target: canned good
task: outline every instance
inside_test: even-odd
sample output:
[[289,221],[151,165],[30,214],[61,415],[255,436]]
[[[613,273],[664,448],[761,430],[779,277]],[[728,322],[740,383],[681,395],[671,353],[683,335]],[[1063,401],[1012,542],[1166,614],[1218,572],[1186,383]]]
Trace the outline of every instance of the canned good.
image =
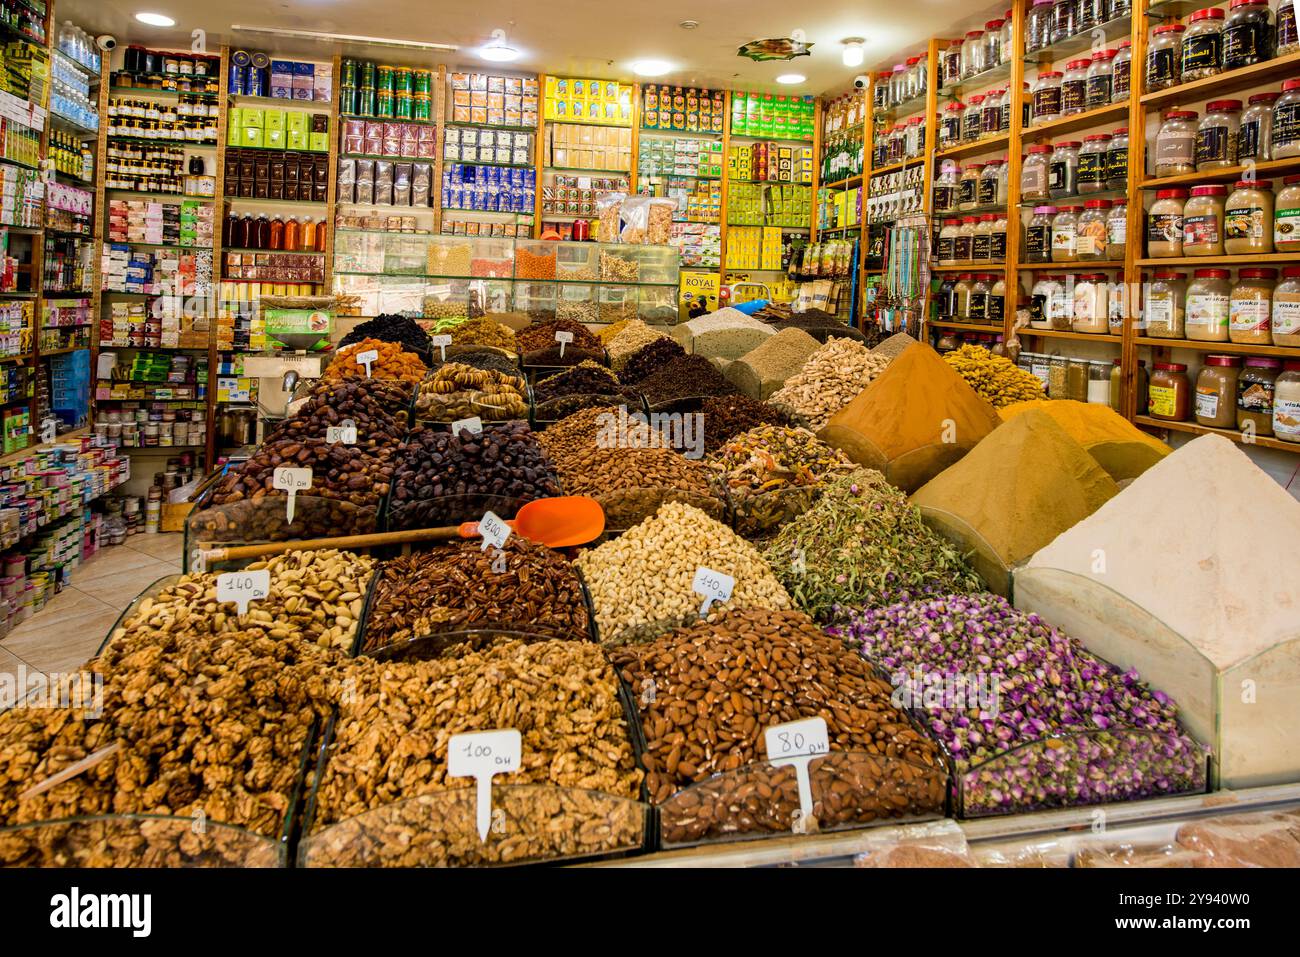
[[423,69],[412,70],[412,92],[416,94],[430,94],[432,91],[432,71]]
[[376,67],[375,82],[376,91],[381,91],[394,92],[394,69],[392,66],[380,65]]
[[245,86],[246,95],[263,97],[268,95],[269,89],[269,70],[265,67],[261,67],[254,63],[249,69],[248,77]]
[[417,93],[412,97],[412,110],[411,119],[415,120],[428,121],[432,121],[432,104],[431,97],[427,94],[422,95]]
[[356,115],[358,112],[358,90],[352,86],[342,86],[340,89],[340,113],[344,115]]
[[246,95],[248,78],[248,66],[235,64],[232,59],[229,75],[229,93],[233,95]]
[[412,70],[408,67],[395,67],[393,70],[393,91],[398,94],[405,93],[410,94],[413,90],[412,82],[413,84]]
[[374,88],[376,79],[376,64],[371,61],[361,61],[360,66],[360,74],[358,86],[362,88],[368,87]]
[[344,59],[341,64],[340,79],[340,85],[346,87],[357,87],[358,61],[351,59]]
[[388,118],[394,116],[394,96],[392,92],[380,89],[374,92],[374,98],[373,115],[382,118]]
[[363,88],[357,91],[357,98],[355,115],[368,117],[376,115],[376,91],[372,88]]
[[270,64],[270,59],[268,54],[259,51],[251,53],[251,65],[256,68],[265,70],[269,70]]
[[413,118],[413,99],[410,93],[396,93],[394,103],[394,114],[395,118],[408,120]]

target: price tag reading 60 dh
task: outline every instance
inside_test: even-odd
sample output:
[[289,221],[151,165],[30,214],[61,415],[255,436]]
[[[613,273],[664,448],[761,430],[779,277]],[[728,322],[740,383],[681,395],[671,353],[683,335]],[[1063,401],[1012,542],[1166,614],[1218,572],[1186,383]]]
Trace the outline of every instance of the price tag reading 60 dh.
[[701,616],[706,615],[711,604],[715,601],[726,602],[731,598],[735,585],[735,577],[701,566],[697,569],[693,583],[693,590],[704,598],[700,611]]
[[772,726],[765,730],[764,739],[768,762],[775,767],[794,765],[796,772],[800,804],[799,818],[794,822],[794,832],[805,833],[816,829],[810,783],[809,764],[812,759],[829,753],[829,741],[828,730],[825,720],[820,716]]
[[269,593],[270,574],[268,569],[219,574],[216,579],[217,599],[218,603],[232,602],[236,604],[239,616],[246,615],[250,601],[265,599]]
[[295,499],[297,492],[306,490],[312,487],[313,474],[310,468],[279,467],[273,470],[273,488],[287,492],[286,518],[287,525],[293,523],[295,511]]
[[491,783],[495,775],[516,772],[521,766],[522,742],[519,730],[507,729],[454,735],[450,738],[448,754],[448,774],[453,777],[475,777],[477,782],[476,822],[480,840],[485,842],[492,820]]

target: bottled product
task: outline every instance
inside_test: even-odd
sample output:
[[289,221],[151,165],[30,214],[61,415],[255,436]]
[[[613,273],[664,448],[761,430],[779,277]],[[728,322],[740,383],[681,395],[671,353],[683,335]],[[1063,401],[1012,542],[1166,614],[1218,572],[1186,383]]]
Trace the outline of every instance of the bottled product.
[[1193,111],[1172,110],[1165,113],[1156,137],[1155,152],[1155,176],[1162,177],[1196,172],[1197,113]]
[[926,54],[910,58],[907,62],[908,72],[908,84],[914,98],[926,95],[928,85],[928,58]]
[[1079,191],[1078,184],[1080,141],[1065,141],[1054,145],[1050,160],[1048,186],[1050,198],[1057,199],[1076,196]]
[[1052,223],[1057,212],[1057,207],[1048,205],[1035,207],[1030,221],[1026,229],[1025,261],[1029,263],[1044,263],[1052,261],[1051,246]]
[[1128,290],[1128,284],[1116,277],[1116,281],[1109,283],[1108,317],[1109,333],[1120,337],[1123,333],[1124,323],[1129,313]]
[[1124,258],[1127,238],[1127,200],[1119,199],[1113,202],[1106,218],[1106,241],[1104,259],[1112,261],[1118,261]]
[[1285,267],[1282,272],[1282,279],[1274,289],[1271,325],[1271,335],[1274,344],[1280,346],[1300,346],[1300,267]]
[[1246,359],[1238,383],[1236,409],[1237,429],[1250,430],[1257,436],[1271,436],[1273,432],[1274,401],[1276,380],[1281,369],[1281,361],[1273,358],[1251,357]]
[[944,49],[942,56],[942,85],[946,87],[959,83],[962,78],[961,66],[962,62],[961,49],[963,43],[962,39],[955,39]]
[[1031,89],[1031,124],[1039,124],[1056,120],[1062,115],[1061,88],[1062,73],[1058,71],[1045,71],[1039,73]]
[[958,184],[958,208],[962,211],[969,211],[975,209],[978,205],[978,186],[983,165],[979,163],[973,163],[964,167],[961,172]]
[[1207,355],[1196,380],[1194,413],[1196,422],[1203,426],[1215,428],[1232,428],[1236,425],[1238,381],[1241,369],[1241,361],[1238,357],[1223,355]]
[[992,284],[993,277],[989,274],[975,274],[972,279],[968,311],[967,322],[982,324],[987,322],[987,316],[988,300]]
[[1289,442],[1300,443],[1300,360],[1287,360],[1283,366],[1283,370],[1277,378],[1274,385],[1273,418],[1273,433],[1275,438]]
[[1271,329],[1272,299],[1278,271],[1273,268],[1243,268],[1238,271],[1238,277],[1230,295],[1230,312],[1229,333],[1230,341],[1235,343],[1268,345],[1272,343]]
[[[1110,407],[1118,412],[1123,412],[1122,403],[1122,392],[1123,376],[1121,360],[1117,358],[1113,362],[1110,385]],[[1136,415],[1146,415],[1148,411],[1148,395],[1149,387],[1148,376],[1145,366],[1145,360],[1138,360],[1137,381],[1137,394]]]
[[1232,70],[1266,61],[1272,58],[1275,44],[1271,12],[1266,0],[1233,0],[1223,30],[1223,69]]
[[1266,92],[1250,95],[1246,109],[1241,116],[1238,138],[1237,161],[1244,164],[1248,160],[1259,162],[1271,160],[1273,107],[1280,94],[1274,92]]
[[973,94],[968,99],[967,105],[963,115],[961,138],[962,142],[972,142],[978,140],[982,134],[982,115],[984,96],[979,94]]
[[1049,46],[1052,42],[1053,6],[1053,0],[1034,0],[1026,16],[1025,35],[1025,48],[1028,53],[1039,51]]
[[1056,43],[1073,36],[1079,31],[1076,24],[1078,0],[1055,0],[1053,7],[1052,42]]
[[1088,58],[1068,60],[1060,85],[1060,112],[1062,116],[1072,115],[1084,112],[1086,108],[1087,80],[1090,62]]
[[991,247],[991,226],[994,218],[993,214],[986,214],[981,216],[975,226],[972,239],[972,262],[979,264],[986,264],[990,263]]
[[993,220],[990,231],[990,261],[994,263],[1005,263],[1007,252],[1007,241],[1008,219],[1004,212],[992,214]]
[[1067,365],[1066,376],[1066,398],[1073,401],[1082,402],[1087,402],[1087,393],[1089,364],[1087,360],[1070,358]]
[[1225,269],[1197,269],[1193,275],[1193,281],[1188,285],[1186,298],[1185,333],[1187,339],[1199,341],[1229,342],[1230,294],[1229,271]]
[[1183,253],[1185,257],[1223,255],[1224,223],[1224,210],[1227,187],[1219,183],[1193,187],[1190,191],[1190,196],[1184,206],[1183,219]]
[[970,295],[973,283],[972,274],[964,273],[958,276],[958,280],[954,287],[953,296],[953,315],[954,321],[964,322],[969,320]]
[[1096,50],[1092,55],[1087,71],[1085,105],[1087,109],[1095,109],[1111,103],[1114,68],[1113,61],[1118,52],[1114,49]]
[[1181,39],[1181,81],[1186,82],[1216,75],[1222,71],[1223,32],[1225,15],[1221,9],[1209,8],[1192,12],[1188,18],[1188,25]]
[[1022,164],[1020,184],[1020,193],[1022,200],[1029,202],[1050,199],[1050,166],[1052,161],[1053,147],[1047,144],[1036,144],[1029,147],[1027,156]]
[[960,175],[960,166],[955,161],[947,160],[942,162],[940,169],[934,185],[933,194],[934,212],[939,215],[957,211],[958,190]]
[[1300,33],[1297,29],[1297,19],[1293,0],[1280,0],[1277,12],[1276,37],[1276,52],[1279,57],[1295,52],[1300,51]]
[[1157,362],[1150,376],[1148,389],[1149,403],[1149,415],[1154,418],[1176,421],[1186,421],[1189,410],[1189,384],[1186,374],[1187,366],[1181,363]]
[[1014,32],[1013,27],[1012,10],[1007,10],[1003,17],[1000,32],[1000,48],[1001,54],[999,62],[1008,62],[1015,53]]
[[985,208],[995,206],[999,200],[999,168],[1002,164],[998,161],[989,161],[980,172],[977,187],[977,206]]
[[1185,203],[1189,192],[1184,189],[1168,189],[1157,191],[1156,199],[1147,215],[1147,256],[1154,258],[1180,258],[1183,254],[1183,236]]
[[1173,339],[1185,339],[1185,282],[1182,274],[1175,271],[1156,270],[1145,291],[1146,298],[1140,328],[1144,329],[1144,335],[1152,338]]
[[1082,33],[1102,24],[1108,19],[1108,0],[1078,0],[1076,14],[1076,32]]
[[953,101],[946,106],[942,118],[938,136],[940,147],[949,147],[957,145],[961,141],[963,119],[965,110],[965,105],[959,101]]
[[995,201],[997,205],[1004,207],[1008,203],[1009,189],[1009,173],[1008,164],[1006,159],[996,160],[997,172],[997,191]]
[[976,30],[967,32],[961,50],[961,71],[963,79],[967,79],[984,72],[988,67],[985,56],[985,51],[983,43],[983,31]]
[[983,57],[986,69],[990,69],[1002,63],[1004,59],[1002,45],[1002,28],[1004,24],[1002,19],[995,19],[986,22],[983,37]]
[[1123,40],[1118,45],[1113,64],[1112,91],[1111,98],[1112,103],[1124,102],[1128,99],[1131,86],[1131,68],[1132,58],[1131,41]]
[[1051,261],[1056,262],[1068,262],[1076,259],[1076,246],[1079,206],[1062,206],[1058,211],[1052,221],[1051,240]]
[[1300,155],[1300,78],[1285,80],[1282,85],[1282,94],[1274,104],[1272,142],[1272,158],[1276,160]]
[[1236,255],[1273,252],[1274,200],[1271,181],[1243,181],[1236,182],[1225,203],[1224,222],[1224,249],[1226,254]]
[[1110,291],[1105,275],[1100,273],[1086,273],[1078,276],[1073,288],[1073,301],[1072,330],[1077,333],[1090,334],[1106,334],[1109,330],[1109,307]]
[[1181,67],[1181,38],[1186,28],[1180,24],[1164,24],[1153,29],[1146,57],[1144,90],[1149,93],[1173,86],[1179,82]]
[[960,222],[956,219],[950,218],[943,221],[936,247],[937,259],[940,265],[956,265],[956,239],[960,230]]
[[1112,137],[1107,133],[1087,135],[1078,153],[1077,190],[1082,194],[1105,191],[1108,174],[1108,155]]
[[973,245],[975,222],[974,217],[963,217],[954,244],[954,256],[957,263],[970,263],[973,258]]
[[1121,191],[1127,189],[1129,142],[1128,127],[1121,127],[1113,131],[1106,157],[1105,189],[1115,191]]
[[1196,141],[1196,168],[1198,172],[1237,165],[1237,148],[1242,104],[1240,100],[1218,100],[1207,103],[1206,114],[1198,125]]
[[1107,363],[1093,359],[1089,364],[1088,373],[1087,402],[1097,404],[1108,405],[1110,396],[1110,367]]
[[939,291],[935,299],[937,320],[942,321],[951,321],[953,315],[955,278],[949,275],[943,278]]
[[1005,91],[999,90],[994,90],[985,95],[982,105],[980,117],[980,136],[992,136],[997,134],[1000,129],[1002,112],[1001,97]]
[[1088,200],[1083,211],[1078,218],[1075,245],[1076,258],[1081,261],[1099,261],[1106,258],[1107,240],[1107,218],[1111,203],[1106,200]]
[[987,310],[987,321],[991,324],[1000,325],[1004,322],[1006,307],[1006,287],[1004,274],[991,274],[992,283],[989,294]]
[[1052,314],[1053,305],[1063,294],[1063,285],[1059,277],[1040,274],[1031,289],[1029,300],[1029,325],[1032,329],[1053,329]]

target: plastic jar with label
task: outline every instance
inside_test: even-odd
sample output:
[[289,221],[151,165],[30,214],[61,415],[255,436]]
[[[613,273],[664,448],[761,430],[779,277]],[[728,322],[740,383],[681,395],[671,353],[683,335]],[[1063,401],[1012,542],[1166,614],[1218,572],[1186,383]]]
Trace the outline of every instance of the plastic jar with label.
[[960,322],[968,321],[973,274],[964,273],[959,275],[953,291],[953,320]]
[[1217,268],[1195,270],[1192,281],[1187,288],[1184,328],[1186,339],[1197,341],[1229,342],[1230,297],[1229,270]]
[[1086,110],[1087,75],[1090,62],[1088,58],[1068,60],[1060,85],[1060,112],[1062,116],[1078,114]]
[[1039,73],[1031,88],[1031,124],[1039,124],[1059,119],[1062,114],[1062,99],[1061,82],[1063,74],[1057,71],[1044,71]]
[[989,274],[974,274],[972,280],[967,319],[971,323],[982,324],[987,321],[988,298],[991,290],[993,277]]
[[1223,67],[1225,71],[1265,62],[1273,57],[1275,41],[1271,12],[1267,0],[1233,0],[1223,30]]
[[1078,218],[1081,207],[1076,205],[1060,206],[1052,222],[1051,243],[1051,258],[1053,262],[1071,262],[1077,260],[1076,250]]
[[1076,23],[1077,17],[1077,6],[1078,0],[1055,0],[1053,7],[1052,42],[1056,43],[1074,36],[1078,31]]
[[1300,155],[1300,78],[1285,80],[1282,85],[1282,94],[1275,103],[1273,111],[1272,158],[1276,160]]
[[1238,137],[1237,157],[1239,163],[1244,164],[1248,161],[1262,162],[1271,159],[1272,147],[1273,107],[1280,94],[1273,92],[1265,92],[1251,95],[1248,99],[1248,106],[1241,115]]
[[1113,130],[1107,153],[1106,162],[1105,188],[1114,191],[1122,191],[1127,189],[1129,142],[1128,127],[1121,127]]
[[992,222],[995,218],[993,214],[984,214],[979,217],[974,230],[972,242],[972,261],[977,264],[986,264],[990,263],[991,243],[991,232]]
[[1006,287],[1004,274],[989,274],[991,285],[988,300],[986,321],[991,324],[1000,325],[1004,322],[1006,305]]
[[1217,8],[1208,8],[1195,11],[1189,14],[1187,28],[1181,38],[1180,58],[1181,62],[1181,83],[1206,78],[1222,73],[1222,49],[1223,45],[1224,11]]
[[966,105],[959,101],[954,101],[946,105],[941,121],[938,133],[939,148],[946,148],[958,145],[961,139],[963,118]]
[[1085,105],[1087,109],[1094,109],[1107,105],[1111,102],[1113,83],[1114,61],[1117,51],[1113,49],[1104,49],[1093,52],[1087,71]]
[[1256,267],[1239,269],[1237,281],[1230,295],[1230,310],[1229,333],[1230,339],[1233,343],[1267,345],[1272,343],[1271,327],[1272,299],[1277,278],[1277,269]]
[[1274,437],[1282,441],[1300,443],[1300,360],[1286,360],[1283,366],[1283,370],[1274,383],[1273,426]]
[[1109,285],[1108,314],[1108,330],[1111,335],[1119,336],[1123,334],[1124,325],[1129,313],[1129,285],[1122,281],[1122,277],[1116,275]]
[[1057,199],[1072,197],[1078,195],[1079,141],[1064,141],[1055,145],[1048,168],[1048,187],[1050,198]]
[[1087,334],[1105,334],[1109,332],[1109,300],[1110,290],[1105,274],[1099,273],[1085,273],[1077,276],[1073,289],[1072,332]]
[[928,80],[928,55],[920,55],[908,59],[906,63],[909,78],[908,85],[912,92],[913,98],[922,96],[927,92]]
[[1268,254],[1273,252],[1274,199],[1271,180],[1252,181],[1242,180],[1235,184],[1225,203],[1224,224],[1224,250],[1227,255]]
[[1006,214],[1002,212],[991,214],[992,220],[990,228],[990,263],[1006,263],[1007,243],[1008,221]]
[[1186,374],[1187,366],[1181,363],[1157,362],[1149,378],[1149,415],[1154,418],[1172,421],[1184,421],[1188,418],[1190,407],[1189,395],[1190,385]]
[[1089,364],[1088,360],[1072,357],[1067,360],[1066,381],[1066,398],[1073,401],[1086,402],[1088,382]]
[[957,264],[956,253],[956,241],[960,228],[960,222],[954,218],[950,218],[943,221],[936,246],[936,252],[937,260],[940,265],[953,265]]
[[1024,257],[1027,263],[1046,263],[1052,261],[1051,250],[1051,241],[1052,223],[1057,211],[1057,207],[1048,205],[1035,207],[1030,221],[1026,228]]
[[984,72],[988,67],[986,60],[983,42],[983,30],[974,30],[966,33],[961,50],[961,74],[963,79],[968,79]]
[[1168,88],[1179,83],[1181,67],[1181,38],[1186,28],[1179,23],[1159,25],[1153,29],[1146,57],[1144,92],[1149,93]]
[[958,183],[958,210],[963,211],[969,211],[978,207],[978,186],[983,164],[973,163],[962,168]]
[[1141,336],[1164,339],[1185,339],[1185,316],[1186,286],[1183,274],[1175,271],[1156,270],[1145,288],[1145,301],[1138,325]]
[[1005,59],[1002,48],[1002,29],[1004,22],[1000,18],[985,22],[982,40],[985,69],[990,69],[1002,63]]
[[1072,331],[1074,309],[1073,278],[1058,274],[1052,277],[1058,284],[1058,288],[1049,301],[1047,308],[1047,313],[1051,323],[1051,328],[1056,331]]
[[1185,204],[1189,191],[1179,188],[1156,191],[1156,200],[1147,214],[1147,255],[1152,258],[1180,258],[1183,254],[1183,233]]
[[933,197],[934,213],[941,216],[957,211],[958,189],[960,174],[960,165],[953,160],[944,160],[941,166],[933,187]]
[[1005,203],[1005,190],[1002,186],[1006,174],[1005,167],[1005,161],[999,160],[988,161],[980,173],[980,177],[977,189],[977,201],[979,206],[985,208],[993,207]]
[[1085,201],[1083,212],[1079,215],[1076,228],[1075,251],[1076,259],[1080,261],[1100,261],[1106,259],[1107,235],[1107,218],[1111,203],[1103,199]]
[[1040,274],[1031,289],[1029,300],[1029,328],[1049,330],[1053,328],[1052,317],[1053,302],[1063,293],[1063,286],[1058,277]]
[[1196,111],[1172,110],[1164,114],[1161,125],[1156,137],[1155,152],[1155,176],[1162,177],[1196,172],[1197,115]]
[[1001,18],[1000,37],[1001,63],[1009,62],[1017,52],[1015,41],[1012,12],[1009,8]]
[[1058,354],[1052,354],[1048,359],[1048,394],[1051,399],[1069,399],[1067,378],[1069,363],[1068,357]]
[[1280,346],[1300,346],[1300,265],[1283,268],[1281,280],[1274,289],[1271,333],[1273,344]]
[[1076,32],[1081,33],[1088,31],[1106,22],[1108,18],[1108,0],[1077,0],[1076,21]]
[[1028,54],[1043,49],[1052,44],[1053,6],[1053,0],[1035,0],[1027,13],[1025,27],[1025,49]]
[[1101,192],[1106,189],[1108,170],[1108,155],[1112,138],[1110,134],[1100,133],[1086,136],[1078,154],[1077,190],[1081,194]]
[[946,87],[959,83],[961,79],[961,47],[963,42],[960,38],[950,42],[941,54],[940,63],[941,86]]
[[934,297],[936,317],[939,321],[951,321],[954,314],[954,290],[956,278],[950,274],[943,277],[939,290]]
[[1280,57],[1296,52],[1300,52],[1300,30],[1298,30],[1297,18],[1293,0],[1280,0],[1277,10],[1276,35],[1276,55]]
[[985,95],[981,106],[980,123],[980,136],[984,137],[997,135],[1000,130],[1002,111],[1001,98],[1004,93],[1004,90],[993,90]]
[[1088,367],[1087,392],[1087,403],[1109,405],[1110,381],[1110,364],[1097,360],[1090,360]]
[[982,115],[984,96],[979,93],[968,96],[966,108],[963,115],[961,137],[962,143],[973,142],[981,138],[982,134]]
[[975,217],[963,217],[955,242],[955,253],[957,264],[973,262],[973,247],[976,221]]
[[1241,359],[1235,356],[1223,355],[1206,355],[1204,364],[1198,374],[1195,388],[1194,415],[1197,423],[1205,427],[1230,429],[1235,427],[1237,414],[1236,408],[1238,380],[1241,370]]
[[1198,172],[1223,168],[1237,165],[1238,138],[1242,105],[1241,100],[1215,100],[1206,105],[1206,115],[1199,121],[1196,142],[1196,168]]
[[1132,58],[1131,41],[1123,40],[1118,45],[1113,63],[1113,69],[1111,102],[1115,103],[1128,101],[1131,85],[1131,70]]
[[1113,201],[1106,218],[1106,238],[1104,259],[1118,262],[1124,258],[1127,240],[1127,199],[1118,199]]
[[1053,147],[1047,144],[1036,144],[1029,147],[1027,156],[1022,164],[1020,182],[1020,194],[1022,201],[1029,202],[1047,200],[1050,196],[1050,167],[1052,159]]
[[1273,420],[1276,380],[1281,370],[1281,360],[1273,358],[1252,357],[1246,359],[1238,383],[1236,408],[1237,428],[1243,431],[1251,428],[1256,436],[1271,436],[1273,431]]
[[1183,216],[1183,257],[1223,256],[1224,212],[1227,187],[1221,184],[1210,184],[1193,187],[1190,191],[1190,197],[1184,205]]

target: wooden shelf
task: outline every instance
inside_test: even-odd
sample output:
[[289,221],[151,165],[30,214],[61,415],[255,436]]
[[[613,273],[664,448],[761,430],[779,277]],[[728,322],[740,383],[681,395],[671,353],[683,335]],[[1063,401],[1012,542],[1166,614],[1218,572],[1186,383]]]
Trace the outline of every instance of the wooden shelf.
[[1155,110],[1168,105],[1193,103],[1212,98],[1225,97],[1232,93],[1290,78],[1300,74],[1300,53],[1292,53],[1266,62],[1178,85],[1141,96],[1140,103],[1144,108]]
[[1003,272],[1006,268],[1006,263],[967,263],[965,264],[939,265],[932,265],[928,268],[933,273],[993,272]]
[[1052,263],[1021,263],[1017,265],[1017,270],[1029,272],[1052,272],[1062,270],[1073,272],[1124,270],[1125,265],[1124,261],[1076,261],[1072,262]]
[[860,184],[863,178],[863,174],[856,174],[844,179],[823,183],[822,186],[828,189],[843,189],[855,184]]
[[949,321],[928,321],[928,325],[935,328],[962,330],[985,333],[1000,334],[1004,333],[1004,328],[1000,325],[955,322]]
[[1300,252],[1245,255],[1166,258],[1145,258],[1136,260],[1136,265],[1146,268],[1171,267],[1186,268],[1220,266],[1251,267],[1300,263]]
[[1213,434],[1220,435],[1240,444],[1300,454],[1300,443],[1285,442],[1269,437],[1255,436],[1251,442],[1245,442],[1243,434],[1240,430],[1205,427],[1193,422],[1174,422],[1147,416],[1137,415],[1133,420],[1135,424],[1143,427],[1178,431],[1196,434]]
[[1140,188],[1144,190],[1155,190],[1179,187],[1188,187],[1205,183],[1226,182],[1235,182],[1248,171],[1253,171],[1256,181],[1300,172],[1300,156],[1285,159],[1259,162],[1251,165],[1238,165],[1221,169],[1162,177],[1154,177],[1143,180]]
[[877,168],[873,168],[868,171],[867,175],[872,177],[898,171],[915,166],[923,166],[925,162],[925,156],[922,157],[909,159],[898,163],[890,164]]
[[1004,133],[937,150],[934,154],[935,160],[955,159],[987,152],[1003,150],[1007,149],[1009,144],[1009,134]]
[[1122,341],[1122,336],[1111,334],[1092,334],[1061,330],[1047,330],[1024,327],[1016,330],[1016,335],[1023,337],[1030,336],[1087,342],[1107,343],[1118,346]]
[[1092,127],[1121,122],[1127,120],[1129,107],[1127,102],[1112,104],[1045,123],[1026,127],[1023,133],[1023,140],[1031,142],[1055,138]]
[[1212,342],[1139,336],[1135,338],[1136,345],[1155,348],[1180,349],[1207,353],[1281,358],[1285,359],[1300,360],[1300,347],[1295,347],[1225,342]]
[[1099,29],[1106,37],[1117,43],[1128,36],[1131,29],[1131,16],[1125,15],[1076,34],[1038,50],[1024,54],[1024,59],[1027,64],[1040,66],[1044,64],[1059,63],[1076,55],[1089,52],[1095,43],[1094,36]]

